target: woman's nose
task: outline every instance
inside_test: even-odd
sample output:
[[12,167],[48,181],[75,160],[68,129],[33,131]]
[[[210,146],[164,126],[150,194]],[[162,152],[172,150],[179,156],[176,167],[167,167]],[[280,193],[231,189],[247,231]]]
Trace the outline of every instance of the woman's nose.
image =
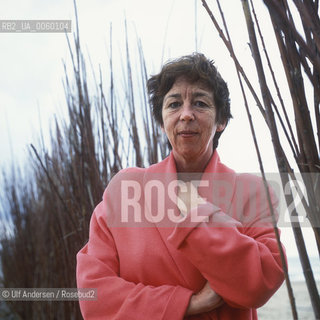
[[190,103],[184,103],[184,104],[181,109],[180,120],[185,121],[191,121],[195,119],[194,115],[194,111]]

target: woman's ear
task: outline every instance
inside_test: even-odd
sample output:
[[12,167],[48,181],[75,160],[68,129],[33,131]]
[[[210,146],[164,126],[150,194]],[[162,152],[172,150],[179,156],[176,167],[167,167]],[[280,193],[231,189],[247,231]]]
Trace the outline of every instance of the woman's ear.
[[225,129],[226,125],[226,123],[220,124],[218,122],[216,131],[219,132],[223,131]]

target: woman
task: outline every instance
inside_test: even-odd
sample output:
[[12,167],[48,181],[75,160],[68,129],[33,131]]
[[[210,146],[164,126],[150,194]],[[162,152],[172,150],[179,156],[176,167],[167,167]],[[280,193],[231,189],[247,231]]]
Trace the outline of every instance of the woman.
[[[148,82],[148,90],[155,119],[168,137],[172,150],[165,160],[146,169],[132,168],[123,170],[112,179],[104,193],[103,200],[96,208],[91,219],[89,241],[77,256],[77,280],[79,288],[97,288],[97,301],[79,301],[84,319],[182,319],[186,317],[193,319],[257,319],[256,309],[265,303],[279,287],[284,279],[280,258],[271,220],[271,216],[262,181],[257,177],[246,174],[239,175],[221,163],[216,149],[219,138],[230,118],[229,92],[226,84],[211,61],[201,54],[196,53],[167,63],[158,75],[152,76]],[[277,205],[272,193],[272,206]]]

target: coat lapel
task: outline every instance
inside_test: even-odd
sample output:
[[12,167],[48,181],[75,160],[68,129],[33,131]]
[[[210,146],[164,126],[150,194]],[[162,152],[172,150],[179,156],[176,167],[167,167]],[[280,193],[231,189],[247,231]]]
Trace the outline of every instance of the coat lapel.
[[199,194],[207,199],[207,201],[219,207],[223,212],[228,213],[230,209],[232,200],[234,195],[236,177],[236,173],[231,169],[221,163],[220,158],[216,150],[215,151],[202,176],[203,183],[208,185],[208,187],[203,189],[199,188]]

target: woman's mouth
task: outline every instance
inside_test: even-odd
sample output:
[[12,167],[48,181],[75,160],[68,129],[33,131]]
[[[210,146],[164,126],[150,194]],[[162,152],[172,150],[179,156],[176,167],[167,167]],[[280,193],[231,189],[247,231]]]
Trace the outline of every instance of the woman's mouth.
[[193,137],[199,133],[195,131],[186,130],[182,130],[184,131],[180,131],[178,134],[183,137],[185,138],[189,138]]

